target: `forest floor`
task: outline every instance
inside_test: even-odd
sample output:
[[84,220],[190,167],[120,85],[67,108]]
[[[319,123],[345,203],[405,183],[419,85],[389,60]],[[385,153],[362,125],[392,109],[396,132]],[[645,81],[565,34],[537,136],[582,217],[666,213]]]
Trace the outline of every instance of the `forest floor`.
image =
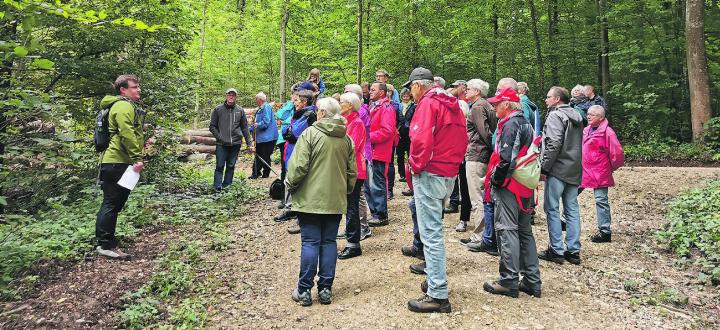
[[[211,328],[408,328],[412,327],[534,329],[574,328],[588,329],[611,328],[720,328],[720,288],[700,284],[695,266],[682,265],[655,240],[655,232],[663,227],[666,202],[678,193],[700,185],[707,179],[720,179],[720,168],[682,168],[624,167],[616,173],[617,186],[609,191],[613,215],[613,243],[595,244],[588,239],[595,229],[595,210],[591,192],[580,195],[582,227],[581,266],[540,262],[543,290],[540,300],[521,294],[519,299],[489,295],[482,290],[482,283],[497,277],[498,257],[467,251],[458,241],[469,234],[453,231],[459,214],[449,214],[445,219],[447,257],[452,314],[423,315],[407,311],[407,300],[419,297],[422,276],[411,274],[407,266],[419,260],[402,256],[399,248],[411,242],[412,224],[407,206],[408,198],[400,195],[405,183],[395,182],[396,197],[390,203],[390,225],[373,229],[373,236],[362,242],[363,256],[347,260],[338,260],[332,305],[320,305],[317,301],[310,307],[300,307],[291,301],[290,294],[296,284],[299,265],[300,236],[285,233],[291,222],[275,223],[271,217],[278,213],[275,200],[261,199],[239,219],[228,224],[235,243],[219,254],[218,266],[206,271],[220,282],[207,312],[211,316],[205,325]],[[176,230],[148,231],[135,241],[129,252],[139,256],[131,262],[115,262],[92,257],[83,262],[57,266],[27,299],[4,306],[0,315],[0,328],[60,327],[103,328],[112,327],[120,296],[141,286],[151,274],[157,257],[175,234]],[[541,197],[534,232],[539,251],[547,247],[547,230]],[[252,182],[265,190],[272,178]],[[344,241],[338,240],[338,248],[344,247]]]

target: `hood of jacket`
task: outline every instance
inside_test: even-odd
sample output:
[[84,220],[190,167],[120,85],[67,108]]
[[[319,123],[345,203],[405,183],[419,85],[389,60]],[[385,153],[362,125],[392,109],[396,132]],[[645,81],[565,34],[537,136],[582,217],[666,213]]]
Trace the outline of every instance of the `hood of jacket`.
[[129,100],[122,96],[116,95],[106,95],[101,101],[100,105],[102,109],[108,108],[114,104],[115,102],[123,100],[132,103]]
[[563,104],[555,107],[553,111],[559,111],[566,115],[572,125],[581,129],[583,128],[583,120],[582,115],[573,108],[567,104]]
[[340,118],[324,118],[316,122],[312,125],[315,127],[326,135],[334,137],[342,137],[346,135],[346,127],[344,121]]
[[432,88],[426,92],[423,96],[423,98],[427,97],[436,100],[450,109],[457,109],[461,111],[458,99],[444,90],[440,88]]

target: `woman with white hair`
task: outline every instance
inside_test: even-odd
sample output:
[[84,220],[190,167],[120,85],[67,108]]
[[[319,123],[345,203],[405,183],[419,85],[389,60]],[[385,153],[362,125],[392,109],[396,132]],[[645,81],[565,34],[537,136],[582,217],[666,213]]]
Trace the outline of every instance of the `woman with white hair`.
[[288,164],[288,171],[285,183],[286,188],[293,196],[292,211],[297,213],[301,237],[300,269],[298,285],[292,294],[292,299],[304,307],[312,304],[311,289],[314,285],[315,275],[318,274],[318,299],[321,304],[330,304],[332,300],[332,289],[337,259],[337,250],[336,237],[340,221],[347,208],[347,194],[352,193],[354,189],[357,175],[357,167],[352,139],[346,135],[345,119],[340,115],[340,104],[332,98],[322,98],[317,103],[317,121],[300,135]]
[[[254,127],[256,147],[255,148],[256,152],[250,179],[255,179],[261,176],[266,179],[269,175],[271,170],[269,166],[271,160],[270,157],[274,149],[276,141],[278,137],[278,127],[272,111],[272,107],[267,101],[267,97],[263,92],[259,92],[255,97],[258,107],[255,111],[254,118],[255,123]],[[264,160],[264,163],[260,160]]]
[[345,232],[343,236],[347,241],[346,246],[343,250],[338,253],[338,259],[347,259],[358,256],[362,254],[360,243],[361,237],[360,210],[360,198],[363,184],[367,177],[366,162],[363,153],[365,147],[366,135],[364,124],[360,119],[358,111],[362,105],[361,99],[355,94],[351,92],[347,92],[340,96],[341,115],[346,119],[347,135],[353,140],[357,170],[357,179],[352,192],[347,197],[347,208]]

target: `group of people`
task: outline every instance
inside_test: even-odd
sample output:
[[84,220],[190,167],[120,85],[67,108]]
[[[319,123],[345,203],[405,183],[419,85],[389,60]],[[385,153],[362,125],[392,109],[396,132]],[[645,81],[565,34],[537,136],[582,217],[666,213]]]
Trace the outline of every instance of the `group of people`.
[[[377,70],[374,83],[347,84],[342,92],[329,97],[319,71],[313,68],[306,80],[293,85],[291,100],[274,112],[264,93],[257,93],[254,122],[248,123],[243,109],[236,104],[237,91],[231,88],[225,92],[225,102],[212,110],[210,128],[217,141],[214,189],[220,191],[232,183],[237,154],[243,141],[256,155],[250,179],[270,176],[270,156],[276,148],[281,154],[281,174],[286,191],[278,206],[282,212],[273,219],[279,222],[298,219],[287,231],[301,234],[300,270],[298,284],[290,296],[302,306],[312,305],[311,288],[317,285],[319,303],[330,304],[337,260],[362,256],[361,241],[373,235],[370,228],[389,224],[388,201],[394,197],[395,159],[399,181],[408,183],[403,195],[411,197],[408,205],[413,225],[413,243],[401,249],[401,254],[423,260],[410,266],[410,272],[427,275],[420,286],[423,296],[408,301],[408,308],[415,312],[450,312],[443,219],[445,214],[460,211],[460,222],[454,229],[462,233],[474,225],[469,237],[460,241],[468,250],[499,256],[499,279],[482,285],[488,293],[516,297],[522,292],[540,298],[542,285],[537,259],[558,263],[580,264],[580,224],[578,194],[588,187],[594,191],[599,231],[590,240],[598,243],[611,241],[608,188],[614,185],[612,173],[623,164],[623,149],[606,119],[607,103],[588,86],[581,86],[570,93],[563,87],[550,87],[545,100],[548,110],[543,120],[539,108],[528,97],[529,85],[507,77],[499,80],[494,97],[489,97],[489,84],[481,79],[458,80],[445,90],[445,80],[422,67],[414,69],[400,91],[388,82],[390,75],[384,70]],[[142,171],[142,111],[137,104],[140,90],[137,76],[120,76],[116,82],[117,96],[107,96],[103,103],[111,109],[109,125],[112,138],[111,146],[103,157],[101,175],[104,197],[97,224],[98,253],[115,259],[128,256],[118,249],[114,236],[115,221],[130,192],[117,184],[121,170],[131,166],[138,172]],[[544,204],[549,234],[549,247],[538,254],[531,224],[537,202],[536,191],[520,183],[513,173],[536,151],[544,187]],[[338,251],[337,238],[345,238],[345,247]],[[343,214],[345,218],[345,232],[338,233]]]

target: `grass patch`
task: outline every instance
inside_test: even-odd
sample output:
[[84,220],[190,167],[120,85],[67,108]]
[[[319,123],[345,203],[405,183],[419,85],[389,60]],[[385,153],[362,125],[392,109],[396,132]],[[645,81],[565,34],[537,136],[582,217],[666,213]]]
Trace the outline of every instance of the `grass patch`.
[[720,284],[720,212],[717,208],[720,204],[720,181],[713,181],[703,187],[691,190],[681,194],[671,201],[667,218],[669,222],[666,229],[657,233],[657,237],[681,258],[693,259],[696,264],[701,266],[699,277],[701,281],[707,284]]
[[691,143],[682,143],[672,140],[650,140],[624,146],[625,160],[634,161],[655,161],[678,160],[687,160],[703,162],[709,162],[720,161],[720,150],[714,149],[710,146],[705,144]]

